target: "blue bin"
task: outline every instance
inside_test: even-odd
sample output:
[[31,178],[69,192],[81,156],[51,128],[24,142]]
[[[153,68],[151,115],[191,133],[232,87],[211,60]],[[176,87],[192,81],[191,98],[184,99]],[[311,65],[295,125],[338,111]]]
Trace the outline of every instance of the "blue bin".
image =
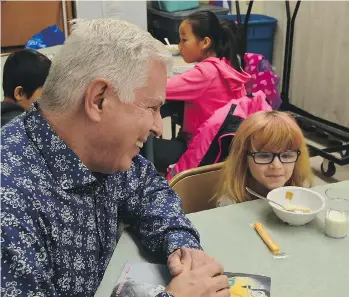
[[[249,18],[248,30],[247,35],[247,52],[262,54],[272,63],[273,50],[275,27],[276,29],[277,19],[268,16],[257,14],[251,14]],[[233,21],[237,21],[237,15],[218,15],[219,18]],[[243,24],[246,15],[241,15],[241,20]]]

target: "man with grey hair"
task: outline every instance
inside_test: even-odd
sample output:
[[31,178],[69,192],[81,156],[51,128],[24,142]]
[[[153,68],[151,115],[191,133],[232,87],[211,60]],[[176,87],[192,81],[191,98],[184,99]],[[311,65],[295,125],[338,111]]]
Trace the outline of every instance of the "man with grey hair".
[[173,279],[161,296],[224,297],[229,295],[227,276],[222,275],[223,267],[202,251],[200,247],[198,234],[182,211],[179,198],[163,178],[159,177],[152,164],[137,154],[150,133],[160,135],[162,131],[160,107],[164,100],[166,81],[166,69],[169,65],[170,57],[161,43],[152,38],[150,34],[127,22],[107,19],[74,21],[73,32],[54,59],[39,103],[34,103],[30,110],[5,127],[2,132],[1,175],[2,206],[1,211],[2,226],[1,243],[2,262],[1,293],[7,296],[93,296],[102,279],[115,247],[117,229],[121,220],[131,225],[146,249],[167,261]]

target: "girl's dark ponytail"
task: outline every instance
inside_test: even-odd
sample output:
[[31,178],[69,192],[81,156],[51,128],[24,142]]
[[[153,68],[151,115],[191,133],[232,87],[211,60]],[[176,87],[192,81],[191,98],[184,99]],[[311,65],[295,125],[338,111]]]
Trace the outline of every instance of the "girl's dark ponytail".
[[230,21],[223,19],[220,20],[221,28],[223,35],[220,44],[217,49],[217,56],[223,56],[231,62],[232,67],[239,71],[241,70],[241,63],[243,60],[245,49],[244,51],[243,44],[243,40],[242,40],[239,28],[233,21]]

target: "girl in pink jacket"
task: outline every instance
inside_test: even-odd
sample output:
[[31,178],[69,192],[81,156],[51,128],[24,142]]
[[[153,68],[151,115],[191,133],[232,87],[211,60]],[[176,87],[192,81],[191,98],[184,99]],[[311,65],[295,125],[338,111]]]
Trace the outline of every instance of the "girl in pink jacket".
[[222,107],[234,98],[238,99],[246,95],[245,85],[250,79],[250,75],[245,72],[241,69],[238,53],[238,44],[236,36],[229,26],[222,26],[215,14],[209,11],[200,11],[192,14],[184,20],[179,27],[180,39],[179,47],[181,55],[186,63],[198,62],[193,68],[180,75],[176,75],[168,80],[166,91],[166,99],[169,101],[180,101],[185,102],[184,107],[184,117],[182,131],[186,140],[186,144],[178,144],[175,139],[165,145],[165,140],[158,140],[154,142],[155,156],[155,165],[163,171],[164,166],[177,162],[179,158],[186,148],[186,146],[195,136],[199,127],[218,109]]
[[194,137],[198,128],[204,122],[218,109],[234,98],[238,99],[246,95],[244,84],[250,80],[250,76],[241,69],[238,54],[238,46],[233,32],[227,30],[228,28],[222,27],[218,19],[215,14],[209,11],[205,11],[195,13],[191,15],[181,23],[179,30],[180,34],[180,41],[179,45],[180,53],[186,63],[198,62],[195,67],[180,75],[174,76],[168,80],[166,91],[166,100],[177,100],[185,102],[184,113],[183,132],[188,134],[189,141]]

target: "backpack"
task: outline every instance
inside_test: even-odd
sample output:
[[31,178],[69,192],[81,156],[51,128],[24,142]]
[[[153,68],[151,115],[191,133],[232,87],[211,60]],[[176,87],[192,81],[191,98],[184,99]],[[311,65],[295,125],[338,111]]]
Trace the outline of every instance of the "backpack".
[[223,107],[215,111],[215,113],[205,122],[201,125],[196,136],[194,138],[189,145],[186,151],[181,157],[177,163],[169,166],[166,178],[169,180],[175,175],[185,170],[224,161],[228,155],[230,150],[230,145],[235,134],[242,121],[250,115],[258,111],[268,111],[273,110],[266,100],[265,94],[261,91],[260,91],[250,96],[245,96],[239,99],[233,99]]
[[277,88],[280,81],[279,77],[273,72],[272,67],[268,60],[261,54],[247,53],[244,55],[245,65],[245,71],[251,75],[251,80],[244,85],[248,94],[255,93],[259,91],[263,91],[266,95],[267,99],[274,110],[277,110],[280,106],[282,102],[280,95]]

